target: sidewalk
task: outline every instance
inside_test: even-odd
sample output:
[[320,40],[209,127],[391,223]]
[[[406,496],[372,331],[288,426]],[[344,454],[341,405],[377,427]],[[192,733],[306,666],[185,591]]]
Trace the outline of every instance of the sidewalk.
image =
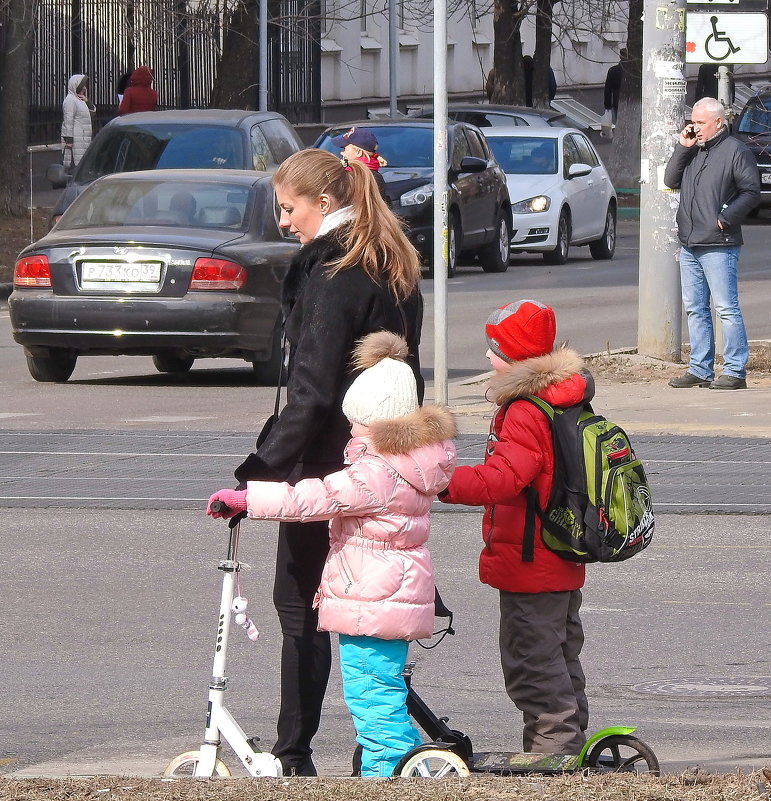
[[[615,377],[604,378],[601,370],[595,374],[596,384],[595,409],[626,429],[630,433],[749,437],[771,437],[771,377],[748,375],[748,389],[735,391],[717,391],[704,388],[674,389],[666,385],[674,367],[675,374],[684,371],[686,365],[675,365],[651,360],[651,377],[645,380],[623,381]],[[488,374],[452,383],[448,388],[449,404],[456,415],[461,434],[487,433],[493,408],[484,396]],[[427,387],[427,398],[434,399],[433,387],[430,383]]]

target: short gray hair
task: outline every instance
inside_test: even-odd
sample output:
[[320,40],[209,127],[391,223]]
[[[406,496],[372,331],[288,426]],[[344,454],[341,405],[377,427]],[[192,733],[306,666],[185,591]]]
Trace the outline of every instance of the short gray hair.
[[712,116],[713,116],[725,121],[726,113],[725,108],[721,102],[718,99],[709,97],[703,97],[694,104],[693,108],[694,112],[698,108],[702,109]]

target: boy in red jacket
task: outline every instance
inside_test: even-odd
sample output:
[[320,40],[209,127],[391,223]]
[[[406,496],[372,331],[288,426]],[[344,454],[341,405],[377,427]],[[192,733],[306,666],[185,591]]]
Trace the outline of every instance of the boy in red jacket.
[[[486,355],[495,371],[487,395],[498,405],[492,420],[483,464],[457,467],[448,488],[438,498],[445,503],[481,505],[485,508],[482,527],[484,545],[479,562],[480,581],[500,590],[500,651],[506,691],[524,716],[523,744],[525,752],[578,754],[585,742],[588,714],[584,675],[579,658],[584,638],[579,612],[585,565],[567,561],[545,548],[540,538],[540,522],[536,515],[528,515],[527,490],[534,490],[540,508],[545,508],[550,493],[554,468],[554,455],[549,421],[539,408],[519,398],[534,394],[554,406],[566,407],[590,398],[594,391],[591,376],[583,371],[583,360],[575,351],[562,347],[554,349],[556,325],[553,309],[534,300],[522,300],[498,308],[487,320],[485,331],[489,348]],[[524,536],[530,517],[534,517],[535,535],[531,542]]]

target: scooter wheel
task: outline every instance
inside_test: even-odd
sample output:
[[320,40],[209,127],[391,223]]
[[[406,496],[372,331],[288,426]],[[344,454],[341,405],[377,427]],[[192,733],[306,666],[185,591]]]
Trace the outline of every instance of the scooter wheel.
[[642,774],[660,775],[659,763],[652,749],[645,743],[636,737],[619,735],[611,735],[598,741],[589,752],[585,764],[589,768],[603,772],[631,772]]
[[[164,777],[187,778],[195,776],[197,766],[200,760],[200,752],[197,750],[183,753],[172,760],[166,768],[164,772]],[[224,762],[219,759],[215,761],[214,774],[223,778],[231,777],[231,772]]]
[[470,775],[469,767],[463,759],[452,751],[444,748],[433,747],[428,744],[410,752],[399,762],[394,770],[393,775],[406,778],[410,777],[439,779],[451,776],[465,777]]

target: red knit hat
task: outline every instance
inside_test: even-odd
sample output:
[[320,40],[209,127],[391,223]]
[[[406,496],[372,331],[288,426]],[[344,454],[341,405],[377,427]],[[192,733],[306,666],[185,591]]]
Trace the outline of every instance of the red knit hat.
[[490,350],[508,363],[544,355],[553,350],[556,333],[556,324],[554,310],[550,307],[534,300],[520,300],[500,307],[492,313],[486,322],[485,331]]

